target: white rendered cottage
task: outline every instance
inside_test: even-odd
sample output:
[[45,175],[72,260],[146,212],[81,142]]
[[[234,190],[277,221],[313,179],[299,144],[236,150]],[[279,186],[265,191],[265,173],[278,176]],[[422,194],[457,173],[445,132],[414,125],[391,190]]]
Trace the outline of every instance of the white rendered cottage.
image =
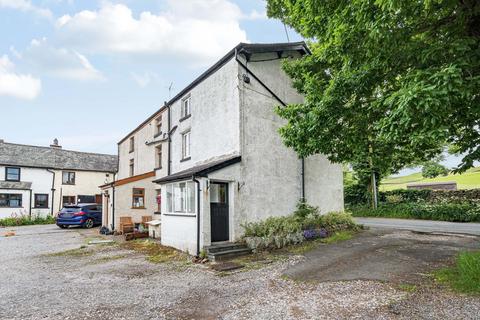
[[282,59],[295,59],[310,53],[304,42],[295,43],[263,44],[239,44],[164,106],[168,115],[167,146],[168,152],[167,170],[156,170],[156,182],[161,188],[161,240],[163,244],[196,254],[204,247],[217,242],[234,242],[242,236],[244,223],[292,213],[297,203],[304,198],[309,204],[318,206],[323,213],[343,210],[343,182],[341,165],[331,164],[323,155],[310,156],[302,161],[295,152],[284,145],[277,131],[285,123],[274,111],[277,106],[290,103],[302,103],[303,97],[292,88],[291,81],[281,68]]
[[68,204],[101,202],[101,194],[100,185],[112,180],[117,164],[117,156],[67,150],[63,150],[56,139],[50,147],[46,147],[7,143],[0,139],[0,218],[20,216],[42,216],[53,215],[60,211],[63,205]]

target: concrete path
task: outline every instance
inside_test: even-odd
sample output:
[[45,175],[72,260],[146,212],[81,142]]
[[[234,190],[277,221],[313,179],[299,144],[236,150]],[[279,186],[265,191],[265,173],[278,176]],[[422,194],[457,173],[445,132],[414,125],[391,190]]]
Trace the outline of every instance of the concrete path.
[[402,283],[415,283],[429,272],[448,263],[459,252],[465,250],[476,250],[480,249],[479,237],[471,235],[454,235],[419,233],[415,231],[372,228],[349,240],[329,245],[321,245],[315,249],[305,254],[305,260],[287,269],[284,274],[288,277],[302,281],[314,280],[322,282],[329,281],[372,280]]
[[373,228],[403,229],[407,230],[423,232],[455,233],[460,234],[480,235],[480,223],[459,223],[439,221],[405,219],[381,218],[354,218],[356,222]]

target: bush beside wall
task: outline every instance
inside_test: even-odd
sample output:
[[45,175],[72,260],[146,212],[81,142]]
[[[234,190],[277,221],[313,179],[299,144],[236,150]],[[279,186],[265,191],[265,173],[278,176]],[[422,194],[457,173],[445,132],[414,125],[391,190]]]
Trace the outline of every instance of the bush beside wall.
[[310,206],[304,203],[300,203],[294,214],[288,216],[278,217],[270,217],[265,220],[258,222],[253,222],[243,225],[245,230],[244,239],[248,246],[254,250],[270,248],[281,248],[289,245],[302,243],[306,238],[311,239],[317,237],[324,237],[343,230],[358,230],[359,226],[354,222],[350,214],[346,213],[336,212],[328,213],[324,215],[318,213],[318,209]]
[[46,224],[54,224],[56,219],[52,216],[48,216],[44,217],[36,216],[32,217],[26,216],[19,216],[21,217],[16,217],[6,218],[0,219],[0,226],[8,227],[13,226],[33,225]]

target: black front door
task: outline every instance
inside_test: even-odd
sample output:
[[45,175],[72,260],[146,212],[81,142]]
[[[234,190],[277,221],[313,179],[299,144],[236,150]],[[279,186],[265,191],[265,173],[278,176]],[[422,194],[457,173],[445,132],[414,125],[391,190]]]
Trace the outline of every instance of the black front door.
[[211,222],[211,228],[212,242],[225,241],[229,241],[229,217],[228,184],[224,183],[210,183],[210,200]]

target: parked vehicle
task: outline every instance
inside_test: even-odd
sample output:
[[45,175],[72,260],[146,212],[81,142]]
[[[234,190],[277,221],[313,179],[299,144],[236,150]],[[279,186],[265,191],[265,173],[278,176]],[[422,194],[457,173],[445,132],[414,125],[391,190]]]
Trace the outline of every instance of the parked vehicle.
[[86,203],[88,204],[65,205],[62,209],[58,214],[56,218],[56,224],[61,228],[67,228],[72,225],[79,226],[86,228],[91,228],[97,225],[101,225],[102,221],[102,206],[98,204]]

